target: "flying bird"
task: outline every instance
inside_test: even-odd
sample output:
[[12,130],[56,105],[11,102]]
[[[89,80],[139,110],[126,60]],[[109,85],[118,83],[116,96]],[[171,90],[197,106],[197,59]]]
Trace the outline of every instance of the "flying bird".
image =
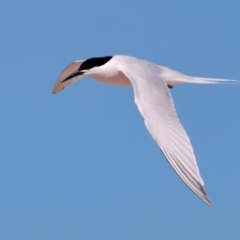
[[163,66],[157,65],[150,62],[129,56],[119,55],[114,56],[109,56],[92,58],[85,60],[78,60],[68,65],[59,77],[53,88],[52,93],[57,93],[83,77],[88,76],[101,82],[116,85],[133,87],[134,95],[134,99],[140,113],[149,132],[174,170],[190,189],[203,200],[209,204],[212,204],[204,189],[204,183],[201,177],[194,152],[190,140],[177,115],[173,101],[169,90],[176,84],[189,83],[207,84],[228,83],[240,83],[234,80],[208,78],[192,77]]

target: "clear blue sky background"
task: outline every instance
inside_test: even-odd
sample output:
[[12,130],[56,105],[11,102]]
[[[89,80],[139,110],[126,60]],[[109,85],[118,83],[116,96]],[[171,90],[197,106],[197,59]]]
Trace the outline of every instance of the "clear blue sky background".
[[148,239],[189,240],[227,239],[236,240],[240,238],[240,85],[188,85],[176,86],[172,92],[180,118],[191,138],[208,194],[216,207],[212,208],[196,197],[175,174],[148,133],[133,101],[133,89],[102,84],[86,78],[57,95],[50,94],[53,84],[67,64],[77,59],[118,54],[131,55],[173,68],[189,75],[240,79],[240,2],[236,0],[203,0],[199,1],[181,0],[112,1],[108,0],[56,1],[13,1],[1,0],[0,5],[0,62],[1,70],[0,107],[1,111],[0,144],[0,239],[11,240],[93,239],[136,240]]

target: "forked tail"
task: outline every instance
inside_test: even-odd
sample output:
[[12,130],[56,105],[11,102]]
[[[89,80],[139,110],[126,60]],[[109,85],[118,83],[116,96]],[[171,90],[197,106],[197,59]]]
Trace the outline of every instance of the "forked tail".
[[240,81],[236,80],[224,79],[211,78],[207,78],[193,77],[187,76],[187,78],[179,80],[182,82],[190,83],[207,84],[240,84]]
[[240,81],[238,80],[223,79],[215,78],[205,78],[197,77],[186,75],[177,71],[170,69],[166,67],[160,66],[161,71],[163,78],[167,80],[166,82],[171,85],[185,83],[207,84],[240,84]]

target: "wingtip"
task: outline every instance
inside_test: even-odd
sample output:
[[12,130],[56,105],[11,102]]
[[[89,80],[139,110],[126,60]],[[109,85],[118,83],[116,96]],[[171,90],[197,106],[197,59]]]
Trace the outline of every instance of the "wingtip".
[[206,201],[211,207],[215,207],[214,203],[210,200],[210,198],[206,195],[205,197]]
[[[202,193],[203,194],[197,194],[199,197],[209,205],[213,207],[214,205],[210,199],[207,195],[206,190],[205,190],[203,185],[199,183],[200,189]],[[193,190],[192,188],[191,190]]]
[[52,90],[52,94],[55,94],[61,91],[67,87],[67,86],[71,84],[71,81],[70,83],[66,83],[64,82],[63,84],[61,78],[60,80],[59,78],[53,87]]
[[75,71],[79,68],[81,64],[84,60],[78,60],[68,65],[65,69],[60,75],[54,86],[52,90],[52,94],[55,94],[61,91],[76,81],[83,77],[84,76],[77,76],[72,78],[67,81],[63,81],[64,79]]
[[60,91],[57,91],[54,87],[51,92],[52,94],[56,94]]
[[211,200],[210,200],[206,195],[204,199],[203,199],[206,203],[212,207],[216,207],[215,206]]
[[209,205],[213,207],[214,207],[214,204],[213,203],[207,195],[207,194],[203,186],[203,185],[200,184],[200,187],[202,194],[197,194],[201,199]]

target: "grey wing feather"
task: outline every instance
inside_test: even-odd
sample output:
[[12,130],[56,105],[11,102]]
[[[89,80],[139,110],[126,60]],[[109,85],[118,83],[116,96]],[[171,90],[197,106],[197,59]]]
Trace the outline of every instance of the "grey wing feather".
[[140,112],[144,119],[145,124],[150,133],[175,171],[191,190],[207,203],[211,204],[211,203],[203,187],[204,183],[200,175],[195,156],[190,140],[178,118],[171,96],[166,84],[162,78],[161,80],[161,74],[157,75],[157,69],[155,68],[151,69],[147,66],[139,64],[138,65],[129,67],[127,69],[123,67],[122,71],[129,79],[132,83],[135,97],[135,102]]
[[65,78],[78,69],[80,66],[85,60],[78,60],[68,65],[60,75],[54,86],[52,90],[52,93],[57,93],[70,85],[81,78],[81,76],[78,76],[68,80],[69,81],[62,82]]

